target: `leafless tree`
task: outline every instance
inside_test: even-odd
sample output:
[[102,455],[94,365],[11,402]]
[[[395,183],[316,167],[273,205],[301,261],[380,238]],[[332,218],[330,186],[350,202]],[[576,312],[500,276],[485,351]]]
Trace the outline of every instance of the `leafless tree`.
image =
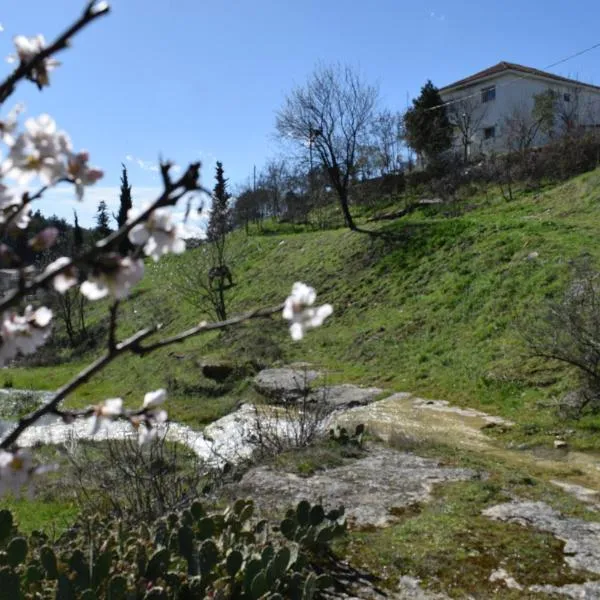
[[504,119],[504,133],[507,149],[514,152],[523,153],[534,145],[538,133],[544,122],[542,115],[538,115],[535,110],[531,111],[524,105],[515,105],[508,116]]
[[347,66],[318,66],[304,86],[298,87],[289,94],[277,116],[276,126],[279,134],[283,139],[290,139],[309,148],[310,154],[314,153],[327,172],[332,186],[338,197],[346,225],[352,230],[357,230],[349,208],[349,189],[356,166],[357,150],[368,136],[378,95],[377,88],[366,84],[355,70]]
[[373,120],[371,131],[373,146],[375,153],[375,160],[381,175],[396,173],[400,170],[401,160],[401,150],[403,139],[403,120],[401,114],[387,109],[378,113]]
[[482,107],[482,105],[473,98],[464,98],[448,106],[448,117],[451,123],[458,135],[462,152],[462,159],[464,163],[468,162],[472,143],[486,115],[487,107]]

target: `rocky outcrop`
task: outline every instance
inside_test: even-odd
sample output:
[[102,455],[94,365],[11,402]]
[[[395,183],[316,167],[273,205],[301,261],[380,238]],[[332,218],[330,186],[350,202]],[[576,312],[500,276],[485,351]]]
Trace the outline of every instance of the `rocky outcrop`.
[[286,367],[288,368],[266,369],[259,372],[254,379],[254,386],[257,392],[276,403],[285,403],[303,401],[326,404],[333,410],[340,410],[365,405],[375,400],[382,392],[381,388],[369,387],[365,388],[351,384],[346,384],[327,386],[314,386],[313,382],[322,374],[315,370]]
[[477,475],[473,470],[441,467],[437,461],[385,448],[372,448],[367,456],[344,466],[333,468],[308,478],[262,466],[251,469],[235,487],[236,495],[254,497],[258,505],[266,512],[283,509],[304,499],[321,503],[329,509],[344,505],[349,524],[356,527],[385,526],[398,519],[393,513],[401,513],[403,509],[429,500],[433,485],[438,483],[470,479]]
[[567,517],[542,502],[514,501],[486,509],[483,513],[487,517],[497,520],[518,523],[522,525],[535,528],[552,534],[565,542],[564,550],[566,563],[574,569],[581,569],[600,574],[600,523],[590,522],[575,518]]

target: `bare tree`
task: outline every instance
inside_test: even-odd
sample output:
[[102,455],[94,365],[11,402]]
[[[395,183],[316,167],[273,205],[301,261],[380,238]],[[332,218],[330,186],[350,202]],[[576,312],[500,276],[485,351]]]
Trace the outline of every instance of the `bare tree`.
[[381,176],[391,173],[396,173],[400,170],[401,160],[401,149],[404,136],[403,127],[403,119],[400,113],[385,109],[376,115],[372,124],[371,133],[376,154],[376,161]]
[[507,148],[510,151],[523,153],[534,145],[538,133],[548,118],[534,109],[531,111],[524,105],[515,105],[508,116],[504,119],[504,135]]
[[378,95],[377,88],[366,84],[351,67],[337,65],[317,68],[304,86],[295,88],[286,98],[284,106],[277,115],[276,128],[282,139],[290,139],[309,148],[310,153],[314,152],[327,172],[332,186],[337,194],[346,224],[352,230],[357,230],[349,209],[349,189],[356,166],[357,150],[368,136]]
[[462,152],[462,159],[465,164],[469,159],[471,146],[479,130],[487,112],[487,106],[482,108],[482,105],[473,98],[465,98],[448,105],[448,117],[452,125],[458,133]]

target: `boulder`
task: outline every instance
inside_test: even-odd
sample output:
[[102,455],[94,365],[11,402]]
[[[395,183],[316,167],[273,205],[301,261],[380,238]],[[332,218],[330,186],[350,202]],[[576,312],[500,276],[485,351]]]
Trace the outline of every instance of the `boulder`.
[[270,399],[279,402],[288,402],[297,400],[306,396],[310,393],[311,388],[310,384],[321,374],[318,372],[307,368],[301,369],[297,369],[289,368],[280,368],[266,369],[259,372],[254,379],[254,386],[257,392]]

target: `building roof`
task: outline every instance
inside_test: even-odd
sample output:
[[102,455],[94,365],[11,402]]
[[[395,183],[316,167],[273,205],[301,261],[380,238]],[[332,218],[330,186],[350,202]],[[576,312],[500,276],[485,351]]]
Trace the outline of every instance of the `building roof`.
[[456,88],[462,88],[480,81],[505,72],[514,72],[518,73],[522,76],[530,75],[543,78],[550,79],[563,83],[591,88],[600,91],[600,86],[598,86],[567,78],[550,73],[537,69],[513,63],[503,61],[493,66],[465,78],[443,87],[439,91],[443,93]]

